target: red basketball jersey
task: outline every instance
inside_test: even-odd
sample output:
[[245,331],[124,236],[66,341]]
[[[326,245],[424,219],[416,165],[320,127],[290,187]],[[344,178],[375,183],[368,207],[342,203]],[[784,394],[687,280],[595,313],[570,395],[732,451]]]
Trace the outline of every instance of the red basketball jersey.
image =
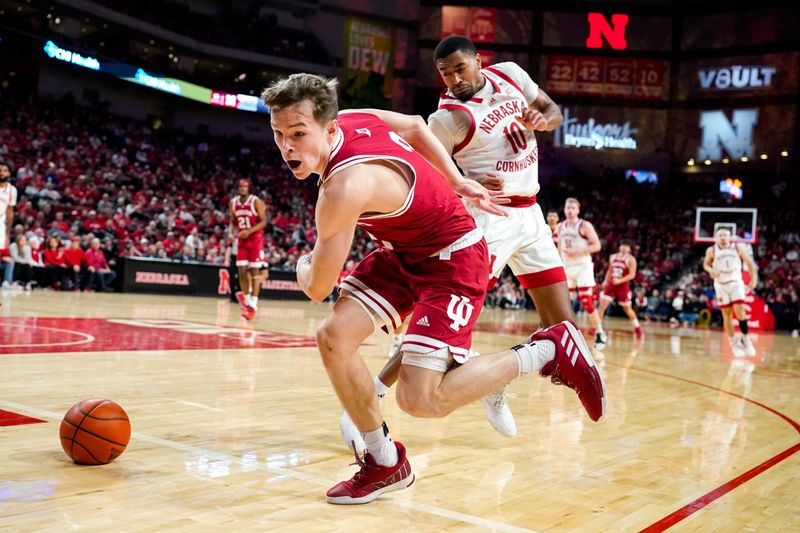
[[456,194],[451,190],[443,176],[382,120],[373,115],[365,113],[344,113],[339,118],[340,133],[321,179],[323,184],[334,177],[336,173],[355,164],[379,160],[402,164],[410,169],[412,177],[411,188],[403,205],[392,213],[364,216],[357,223],[381,246],[401,254],[411,263],[421,261],[456,241],[476,227],[475,223]]
[[627,254],[623,255],[617,253],[612,255],[610,259],[611,273],[611,279],[621,279],[629,274],[629,267],[625,260],[631,255]]
[[[257,196],[250,194],[244,202],[241,201],[241,197],[237,194],[231,201],[231,205],[237,224],[237,229],[240,231],[248,229],[254,226],[258,223],[259,219],[256,208]],[[257,232],[242,240],[247,240],[257,238],[261,236],[261,232]]]

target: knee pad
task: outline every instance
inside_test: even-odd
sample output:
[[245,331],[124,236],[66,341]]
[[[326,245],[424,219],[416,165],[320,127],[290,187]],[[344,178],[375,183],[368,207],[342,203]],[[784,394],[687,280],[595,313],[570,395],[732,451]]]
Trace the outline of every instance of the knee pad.
[[594,299],[593,299],[591,290],[587,291],[581,291],[579,294],[579,300],[584,309],[588,313],[592,313],[595,309]]

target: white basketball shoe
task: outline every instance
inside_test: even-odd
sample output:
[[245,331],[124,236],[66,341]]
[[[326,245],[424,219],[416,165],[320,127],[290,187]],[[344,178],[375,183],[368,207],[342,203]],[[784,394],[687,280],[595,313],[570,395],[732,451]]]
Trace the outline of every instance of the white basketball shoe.
[[488,419],[493,428],[502,435],[508,437],[512,437],[517,435],[516,423],[507,401],[509,396],[506,391],[507,386],[504,387],[481,398]]
[[401,348],[404,338],[404,334],[392,334],[392,344],[390,349],[387,355],[388,358],[392,358]]
[[746,353],[745,354],[745,349],[742,342],[740,338],[734,337],[729,338],[731,348],[733,353],[734,357],[745,357]]
[[746,356],[751,357],[756,356],[756,350],[749,335],[743,335],[740,339],[741,345],[743,349]]

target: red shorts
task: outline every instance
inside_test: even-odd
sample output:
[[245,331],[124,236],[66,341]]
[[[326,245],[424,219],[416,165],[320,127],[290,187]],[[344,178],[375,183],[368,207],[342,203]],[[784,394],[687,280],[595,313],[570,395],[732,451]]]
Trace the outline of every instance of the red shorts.
[[616,298],[618,303],[622,304],[631,302],[632,295],[629,283],[622,283],[624,284],[614,285],[608,284],[604,286],[602,297],[607,300],[612,301]]
[[236,265],[240,267],[245,266],[252,268],[263,268],[267,265],[264,250],[264,240],[262,235],[244,240],[238,239]]
[[409,265],[398,253],[382,248],[374,251],[364,258],[340,284],[374,318],[378,327],[383,327],[390,332],[400,326],[408,315],[412,315],[402,347],[404,352],[424,354],[447,347],[457,363],[464,363],[470,355],[473,327],[480,313],[485,298],[488,275],[488,248],[484,239],[475,244],[452,253],[448,260],[433,257]]

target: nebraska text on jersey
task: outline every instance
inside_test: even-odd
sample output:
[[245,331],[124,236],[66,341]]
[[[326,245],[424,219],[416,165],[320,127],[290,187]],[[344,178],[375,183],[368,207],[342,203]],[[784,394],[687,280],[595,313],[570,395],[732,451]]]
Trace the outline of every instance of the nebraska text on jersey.
[[429,124],[437,137],[450,150],[458,165],[470,178],[493,173],[500,173],[504,181],[504,196],[533,197],[539,191],[538,174],[538,148],[534,132],[528,130],[517,120],[538,95],[538,87],[516,63],[506,62],[496,64],[481,71],[486,80],[485,86],[468,101],[461,101],[447,90],[441,95],[437,111],[429,117]]
[[488,134],[492,132],[495,126],[503,119],[510,116],[520,116],[527,106],[520,100],[514,100],[513,102],[509,102],[502,104],[485,117],[482,121],[480,127],[481,130]]

